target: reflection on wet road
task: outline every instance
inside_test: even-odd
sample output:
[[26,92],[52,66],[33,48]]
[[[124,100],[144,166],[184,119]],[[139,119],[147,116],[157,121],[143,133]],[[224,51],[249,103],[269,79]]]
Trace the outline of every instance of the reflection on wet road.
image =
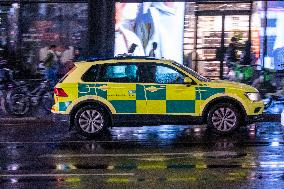
[[279,123],[262,123],[243,128],[231,136],[219,136],[211,134],[203,126],[162,126],[148,127],[114,128],[95,140],[88,139],[68,131],[68,127],[61,125],[1,125],[0,130],[0,184],[1,188],[37,188],[41,187],[54,188],[189,188],[284,188],[284,150],[283,129]]

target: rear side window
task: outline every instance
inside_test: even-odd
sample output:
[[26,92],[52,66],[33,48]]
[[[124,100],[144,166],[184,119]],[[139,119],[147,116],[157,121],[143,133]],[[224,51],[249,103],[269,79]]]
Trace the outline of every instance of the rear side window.
[[120,64],[116,65],[106,65],[102,66],[101,72],[101,76],[99,80],[102,82],[112,82],[127,83],[131,83],[138,82],[138,78],[137,73],[138,68],[137,65],[133,64]]
[[97,81],[98,73],[99,69],[99,65],[94,65],[84,74],[83,75],[81,79],[85,82],[93,82]]

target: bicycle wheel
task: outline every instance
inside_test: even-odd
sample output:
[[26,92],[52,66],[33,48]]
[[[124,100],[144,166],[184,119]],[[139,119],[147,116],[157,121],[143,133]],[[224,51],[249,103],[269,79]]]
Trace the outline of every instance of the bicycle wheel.
[[6,101],[7,103],[7,109],[10,114],[18,116],[22,116],[28,113],[30,109],[30,101],[26,94],[21,92],[21,91],[16,90],[12,90],[8,92]]

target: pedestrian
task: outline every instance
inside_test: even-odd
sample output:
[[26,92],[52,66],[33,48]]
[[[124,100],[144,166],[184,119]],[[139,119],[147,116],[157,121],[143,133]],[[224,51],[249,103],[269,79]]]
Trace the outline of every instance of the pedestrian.
[[192,69],[193,68],[192,61],[193,56],[192,58],[193,52],[189,52],[185,60],[186,60],[184,64],[186,67],[187,65],[187,67]]
[[73,61],[76,62],[78,62],[86,60],[87,59],[83,56],[81,50],[82,52],[82,48],[80,47],[78,48],[76,48],[74,52],[74,57]]
[[74,54],[74,47],[70,46],[68,46],[68,45],[64,47],[64,49],[61,54],[59,68],[58,74],[59,72],[59,78],[63,77],[69,70],[70,65],[73,64]]
[[155,51],[157,50],[157,45],[158,47],[157,42],[153,42],[152,44],[152,48],[149,53],[149,56],[152,57],[156,57],[156,55]]
[[51,45],[48,50],[46,58],[44,60],[44,65],[46,68],[45,75],[45,79],[50,82],[51,87],[54,87],[57,82],[58,78],[59,61],[58,56],[56,52],[56,45]]
[[237,56],[237,39],[236,37],[232,37],[231,40],[231,42],[228,47],[226,53],[226,63],[229,68],[233,67],[232,66],[232,63],[236,63],[238,61]]
[[251,47],[251,43],[250,41],[246,41],[245,43],[245,47],[243,51],[242,52],[241,57],[240,64],[245,65],[255,64],[253,63],[256,61],[256,57],[255,57],[253,52],[252,51]]

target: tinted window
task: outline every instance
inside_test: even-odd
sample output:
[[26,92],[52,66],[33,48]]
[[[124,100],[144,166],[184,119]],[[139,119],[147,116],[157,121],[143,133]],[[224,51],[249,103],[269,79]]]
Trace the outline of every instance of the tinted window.
[[155,83],[166,84],[182,84],[185,76],[173,68],[167,67],[168,66],[159,65],[155,67],[157,68],[156,69],[154,77],[155,79]]
[[118,65],[104,65],[102,68],[100,80],[102,82],[110,82],[129,83],[133,83],[138,82],[137,69],[138,71],[137,65],[131,64],[120,64]]
[[82,80],[85,82],[95,82],[97,79],[99,68],[99,66],[97,65],[92,66],[82,77]]

